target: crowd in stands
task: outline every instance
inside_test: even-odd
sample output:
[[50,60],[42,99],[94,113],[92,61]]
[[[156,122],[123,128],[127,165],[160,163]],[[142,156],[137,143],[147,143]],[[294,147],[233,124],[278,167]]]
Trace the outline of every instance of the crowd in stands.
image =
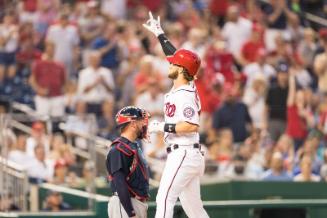
[[[169,65],[157,39],[146,32],[142,25],[147,19],[149,9],[160,18],[166,34],[176,48],[185,48],[196,52],[203,60],[195,82],[202,105],[201,120],[201,141],[205,146],[207,161],[206,175],[223,179],[281,181],[327,181],[327,75],[327,28],[311,28],[304,15],[304,9],[311,1],[289,0],[270,0],[266,1],[246,0],[239,1],[227,0],[134,1],[130,0],[74,0],[23,0],[19,1],[0,1],[0,5],[7,3],[0,12],[0,104],[7,106],[14,101],[29,105],[40,114],[64,120],[66,133],[56,131],[49,133],[42,122],[33,123],[31,136],[20,132],[13,134],[8,159],[26,167],[31,183],[45,181],[73,187],[85,187],[92,179],[92,164],[86,162],[81,165],[73,150],[75,146],[83,150],[88,150],[88,143],[77,137],[71,143],[65,140],[70,131],[91,133],[110,140],[117,136],[114,117],[117,110],[126,105],[135,105],[148,110],[154,119],[163,119],[163,96],[170,88],[171,82],[167,76]],[[151,135],[151,143],[144,143],[143,148],[148,158],[160,161],[166,157],[162,134]],[[160,179],[160,167],[152,166],[153,177]],[[76,165],[81,166],[79,175],[73,170]]]

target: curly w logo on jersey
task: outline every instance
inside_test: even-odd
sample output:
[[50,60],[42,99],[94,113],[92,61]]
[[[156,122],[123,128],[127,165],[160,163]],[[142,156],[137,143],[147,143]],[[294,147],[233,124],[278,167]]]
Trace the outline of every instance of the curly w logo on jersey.
[[170,104],[169,102],[165,104],[165,112],[166,116],[171,117],[173,117],[175,114],[176,108],[175,104]]

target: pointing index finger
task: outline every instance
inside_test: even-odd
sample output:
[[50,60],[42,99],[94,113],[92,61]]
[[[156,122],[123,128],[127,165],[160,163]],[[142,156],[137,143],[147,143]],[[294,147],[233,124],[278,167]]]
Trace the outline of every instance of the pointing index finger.
[[153,16],[151,11],[149,11],[149,15],[150,19],[153,19]]

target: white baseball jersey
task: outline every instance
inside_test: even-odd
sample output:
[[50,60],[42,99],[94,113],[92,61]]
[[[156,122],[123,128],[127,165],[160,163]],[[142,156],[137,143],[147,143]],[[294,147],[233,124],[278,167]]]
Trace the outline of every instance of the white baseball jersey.
[[[184,85],[172,90],[165,95],[164,105],[165,119],[165,123],[170,123],[175,124],[183,121],[198,125],[200,121],[199,117],[201,106],[197,91],[194,83],[189,83],[188,85]],[[191,133],[175,134],[177,133],[168,133],[166,132],[164,137],[166,144],[171,144],[190,145],[195,143],[199,143],[199,133],[195,132]]]

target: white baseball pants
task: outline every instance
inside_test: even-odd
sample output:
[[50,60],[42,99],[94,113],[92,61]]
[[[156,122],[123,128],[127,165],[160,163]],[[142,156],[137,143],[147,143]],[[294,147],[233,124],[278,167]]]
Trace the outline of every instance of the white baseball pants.
[[200,177],[204,172],[205,162],[204,158],[199,149],[194,148],[191,146],[183,146],[169,153],[161,180],[158,192],[156,199],[157,207],[155,218],[173,218],[173,209],[178,197],[186,214],[190,218],[207,218],[209,217],[203,207],[200,194]]

